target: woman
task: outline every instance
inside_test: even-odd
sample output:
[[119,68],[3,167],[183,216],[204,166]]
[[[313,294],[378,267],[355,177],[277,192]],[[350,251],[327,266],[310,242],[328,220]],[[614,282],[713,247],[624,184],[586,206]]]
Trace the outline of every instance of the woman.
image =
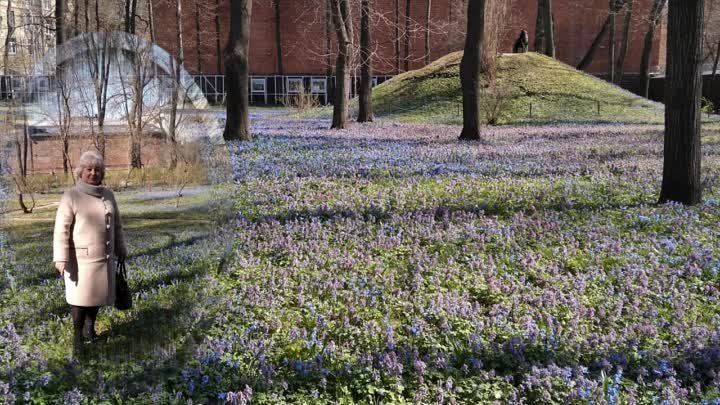
[[115,295],[115,258],[122,262],[127,255],[118,208],[112,191],[101,186],[105,173],[104,159],[96,152],[88,151],[82,155],[75,170],[76,186],[63,193],[57,212],[54,231],[53,258],[55,267],[64,279],[66,296],[66,300],[71,307],[74,330],[74,351],[78,352],[83,343],[83,338],[92,342],[96,340],[95,322],[100,305],[114,305]]

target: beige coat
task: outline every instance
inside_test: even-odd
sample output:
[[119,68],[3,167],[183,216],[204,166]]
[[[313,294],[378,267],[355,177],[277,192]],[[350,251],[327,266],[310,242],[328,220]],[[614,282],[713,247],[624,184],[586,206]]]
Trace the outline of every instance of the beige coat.
[[127,255],[118,208],[113,193],[105,188],[100,198],[84,193],[75,187],[63,193],[57,212],[54,231],[53,262],[66,262],[64,277],[67,302],[72,305],[81,306],[92,306],[113,305],[115,297],[115,256],[125,257]]

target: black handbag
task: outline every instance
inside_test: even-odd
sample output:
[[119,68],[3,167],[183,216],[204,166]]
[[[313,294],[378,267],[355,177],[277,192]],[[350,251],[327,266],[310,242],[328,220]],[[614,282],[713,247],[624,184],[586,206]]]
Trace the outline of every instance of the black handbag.
[[115,274],[117,279],[115,281],[116,291],[115,308],[119,310],[127,310],[132,308],[132,296],[127,281],[127,272],[124,260],[118,260]]

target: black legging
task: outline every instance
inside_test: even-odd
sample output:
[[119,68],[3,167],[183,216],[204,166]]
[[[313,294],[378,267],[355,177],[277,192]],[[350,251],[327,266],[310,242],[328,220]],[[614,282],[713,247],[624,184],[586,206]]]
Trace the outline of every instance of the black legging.
[[94,330],[95,321],[99,310],[99,306],[91,307],[87,307],[77,306],[71,305],[71,313],[73,320],[73,324],[75,332],[82,332],[84,326],[87,319],[89,321],[93,330]]

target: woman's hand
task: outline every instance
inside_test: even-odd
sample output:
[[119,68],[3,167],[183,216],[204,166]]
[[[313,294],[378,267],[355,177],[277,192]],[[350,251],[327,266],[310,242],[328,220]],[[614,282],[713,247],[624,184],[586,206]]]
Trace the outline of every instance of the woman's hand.
[[55,267],[61,276],[63,275],[67,265],[67,262],[55,262]]

